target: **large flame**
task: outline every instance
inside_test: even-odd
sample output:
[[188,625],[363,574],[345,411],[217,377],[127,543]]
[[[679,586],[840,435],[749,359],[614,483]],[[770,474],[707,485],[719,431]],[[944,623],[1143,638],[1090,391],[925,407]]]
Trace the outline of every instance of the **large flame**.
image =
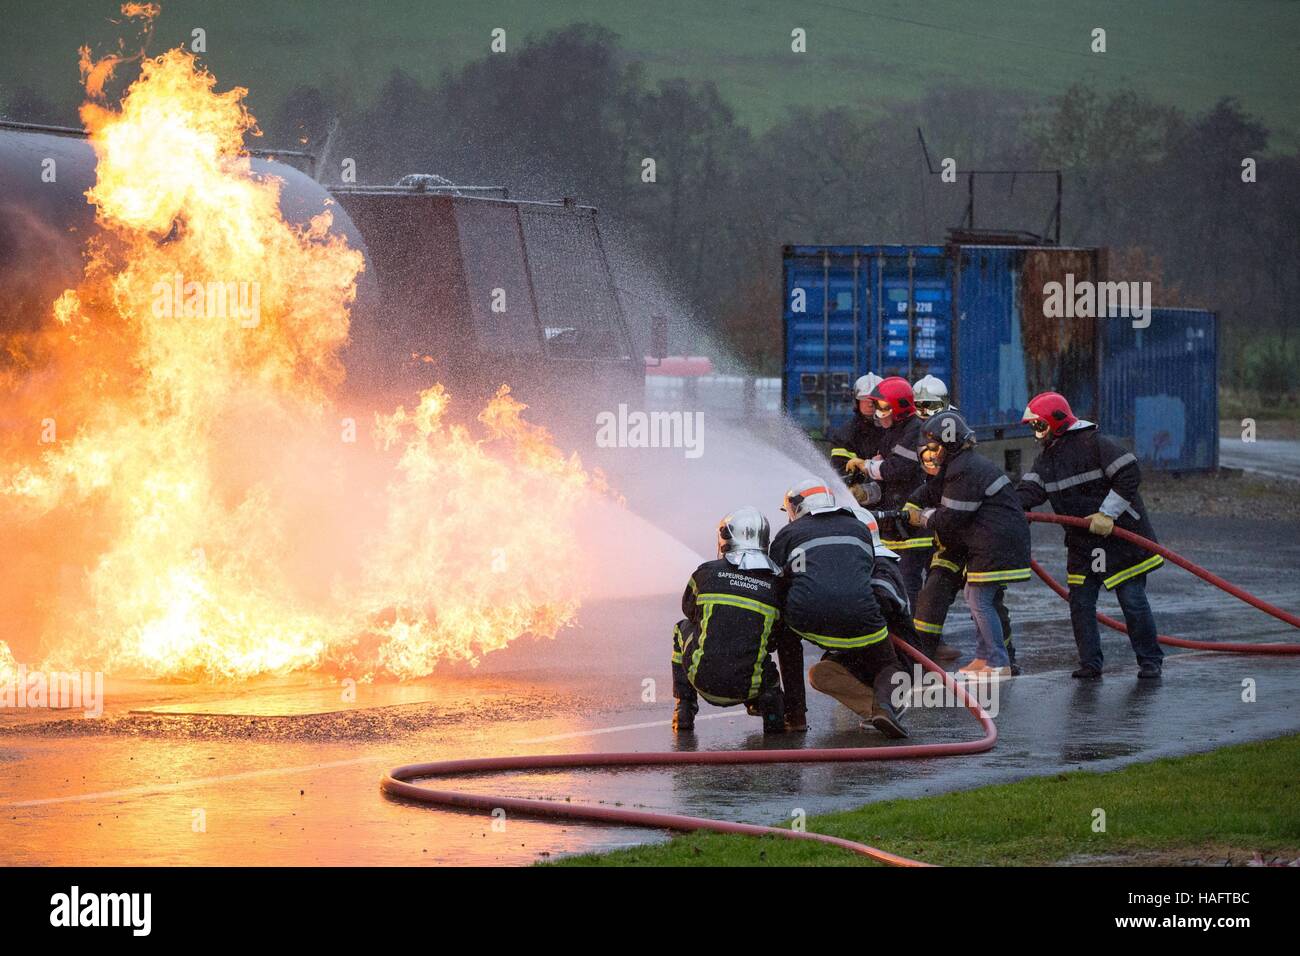
[[[353,444],[346,415],[335,403],[361,255],[331,233],[328,212],[301,228],[285,222],[279,211],[279,180],[253,175],[242,141],[255,126],[239,88],[223,93],[185,50],[146,60],[117,108],[91,101],[81,111],[98,159],[96,184],[88,194],[99,223],[81,283],[60,295],[39,338],[5,346],[25,366],[22,386],[3,397],[5,418],[44,421],[46,445],[22,462],[15,443],[0,479],[0,514],[29,552],[19,588],[49,581],[37,602],[47,665],[169,677],[239,677],[325,667],[356,675],[427,675],[441,660],[474,660],[525,633],[554,636],[580,605],[571,522],[587,499],[607,493],[601,479],[558,451],[545,431],[524,421],[521,406],[503,386],[472,431],[446,420],[450,396],[438,385],[421,394],[413,409],[378,416]],[[82,68],[99,85],[108,68]],[[0,642],[0,670],[14,660]]]

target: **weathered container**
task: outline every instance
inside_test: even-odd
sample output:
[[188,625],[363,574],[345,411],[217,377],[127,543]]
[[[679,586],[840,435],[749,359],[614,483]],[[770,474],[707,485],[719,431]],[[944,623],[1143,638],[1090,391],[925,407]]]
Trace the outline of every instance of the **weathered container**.
[[1044,288],[1051,282],[1065,282],[1068,274],[1078,281],[1096,281],[1100,273],[1100,250],[1050,247],[996,246],[956,246],[948,248],[958,287],[955,298],[957,367],[949,385],[957,404],[981,438],[1009,437],[1028,432],[1020,422],[1029,397],[1047,389],[1062,392],[1080,417],[1095,417],[1097,407],[1098,319],[1048,319],[1044,314]]

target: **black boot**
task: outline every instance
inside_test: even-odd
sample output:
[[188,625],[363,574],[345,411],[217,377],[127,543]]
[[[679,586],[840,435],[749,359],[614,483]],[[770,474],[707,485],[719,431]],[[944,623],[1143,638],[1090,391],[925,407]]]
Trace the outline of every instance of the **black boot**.
[[672,726],[675,733],[690,733],[694,731],[694,722],[698,707],[698,703],[694,700],[678,698],[675,707]]
[[[672,727],[677,733],[691,733],[694,729],[694,719],[698,709],[698,693],[689,680],[684,665],[675,661],[672,665],[673,685],[673,692],[676,702]],[[675,639],[679,637],[684,621],[675,630]]]
[[897,713],[888,700],[877,696],[870,720],[870,725],[886,736],[895,739],[907,738],[908,734],[900,721]]
[[933,661],[941,663],[951,662],[960,658],[961,654],[960,650],[940,640],[936,642],[933,655],[929,655]]
[[763,731],[765,735],[785,733],[786,729],[784,701],[782,691],[778,688],[771,688],[762,692],[755,702],[763,720]]
[[1142,679],[1159,679],[1162,675],[1162,664],[1148,660],[1140,662],[1139,666],[1138,677]]

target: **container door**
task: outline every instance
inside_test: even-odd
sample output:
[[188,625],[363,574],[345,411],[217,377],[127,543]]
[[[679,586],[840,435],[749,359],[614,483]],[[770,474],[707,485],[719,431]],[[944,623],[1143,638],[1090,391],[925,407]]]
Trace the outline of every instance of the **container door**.
[[984,430],[1017,424],[1030,397],[1021,319],[1017,259],[1015,252],[1004,248],[966,247],[959,250],[959,285],[957,307],[958,337],[958,369],[950,388],[954,400],[968,422],[984,438],[990,433]]
[[856,278],[857,254],[849,248],[795,247],[786,251],[784,323],[785,332],[784,403],[787,412],[803,426],[825,432],[851,413],[852,385],[862,361],[859,331],[859,284]]
[[884,246],[874,258],[877,299],[875,311],[877,320],[878,340],[874,370],[882,376],[899,375],[912,382],[930,373],[950,384],[952,365],[952,286],[949,260],[937,246],[912,249]]
[[1154,308],[1146,329],[1134,328],[1131,319],[1112,318],[1105,321],[1105,354],[1101,386],[1101,427],[1109,434],[1132,441],[1133,449],[1144,466],[1176,471],[1214,469],[1218,464],[1217,346],[1215,313],[1199,310]]
[[1019,422],[1030,397],[1047,389],[1063,393],[1079,416],[1095,420],[1097,405],[1097,320],[1090,318],[1064,319],[1048,315],[1044,304],[1050,284],[1093,280],[1097,274],[1096,250],[1084,249],[966,246],[960,249],[960,276],[957,305],[958,345],[954,397],[970,424],[983,436],[1003,432],[1028,436],[1029,430]]

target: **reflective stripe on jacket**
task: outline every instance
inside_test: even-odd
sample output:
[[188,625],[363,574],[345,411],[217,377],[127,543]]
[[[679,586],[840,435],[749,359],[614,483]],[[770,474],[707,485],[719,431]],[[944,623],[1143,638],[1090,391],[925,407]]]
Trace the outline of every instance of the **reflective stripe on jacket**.
[[927,524],[948,554],[962,556],[968,583],[1005,583],[1029,579],[1030,538],[1027,520],[1010,480],[995,464],[971,449],[962,449],[945,462],[940,474],[926,482],[911,498],[922,509],[935,508]]
[[[1140,470],[1135,455],[1099,433],[1094,423],[1080,422],[1062,435],[1047,442],[1028,473],[1022,476],[1016,490],[1026,511],[1048,501],[1057,514],[1085,518],[1101,511],[1113,517],[1116,526],[1155,541],[1155,534],[1139,492]],[[1085,574],[1098,574],[1107,590],[1161,566],[1163,559],[1136,545],[1112,536],[1101,537],[1081,528],[1066,527],[1068,583],[1081,583]]]
[[736,703],[752,699],[759,693],[763,668],[773,642],[773,630],[779,620],[782,597],[782,580],[771,570],[740,570],[722,558],[699,565],[689,580],[682,599],[682,612],[691,625],[684,634],[679,627],[674,635],[674,663],[681,663],[691,684],[706,699],[716,703]]
[[806,640],[829,649],[859,648],[887,638],[886,620],[870,587],[875,561],[870,530],[847,510],[805,515],[783,527],[772,542],[769,556],[782,567],[785,595],[783,610],[786,626]]

